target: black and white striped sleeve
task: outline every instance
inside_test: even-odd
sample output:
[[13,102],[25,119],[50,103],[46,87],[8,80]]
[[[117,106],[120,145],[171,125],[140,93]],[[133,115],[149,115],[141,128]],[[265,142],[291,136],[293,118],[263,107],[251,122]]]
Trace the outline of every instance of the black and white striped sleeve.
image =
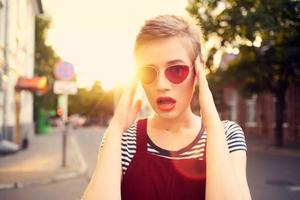
[[121,143],[121,152],[122,170],[123,174],[125,173],[133,157],[136,152],[136,131],[137,121],[133,123],[130,128],[123,133]]
[[241,127],[236,123],[235,122],[226,120],[227,121],[223,121],[224,125],[225,133],[228,145],[229,152],[232,153],[232,152],[242,150],[247,151],[247,147],[245,139],[244,133]]
[[[122,171],[124,175],[133,157],[136,152],[136,131],[137,121],[133,123],[130,128],[125,131],[122,135],[121,146],[121,155]],[[102,149],[105,144],[105,137],[102,138],[99,148],[99,152]]]

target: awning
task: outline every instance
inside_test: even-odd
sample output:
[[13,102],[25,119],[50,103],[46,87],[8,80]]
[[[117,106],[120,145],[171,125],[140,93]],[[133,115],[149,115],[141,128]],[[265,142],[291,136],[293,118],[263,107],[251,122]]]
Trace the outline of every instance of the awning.
[[44,93],[47,92],[48,89],[47,78],[46,76],[43,76],[39,77],[35,77],[31,78],[19,77],[16,84],[15,89],[18,90],[28,90],[32,92]]

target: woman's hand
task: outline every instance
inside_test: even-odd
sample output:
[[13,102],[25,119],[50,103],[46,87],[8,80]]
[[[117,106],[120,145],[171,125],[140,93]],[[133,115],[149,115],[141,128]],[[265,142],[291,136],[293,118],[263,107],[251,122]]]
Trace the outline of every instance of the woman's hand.
[[[247,183],[246,173],[246,153],[242,151],[237,151],[231,154],[229,153],[228,144],[224,130],[224,126],[219,117],[213,98],[212,94],[209,88],[205,73],[205,64],[203,60],[198,57],[195,62],[195,67],[196,75],[199,85],[199,101],[201,110],[200,110],[203,122],[207,133],[206,152],[206,194],[206,199],[251,199],[251,197]],[[221,192],[216,193],[216,189]]]
[[221,122],[215,105],[211,91],[210,91],[206,77],[205,70],[205,64],[204,60],[200,57],[198,56],[195,61],[195,65],[194,63],[195,68],[196,76],[199,86],[199,96],[200,110],[204,125],[207,127],[211,127],[218,122]]
[[115,110],[114,115],[110,124],[110,126],[119,127],[123,131],[127,130],[132,123],[133,123],[137,116],[141,108],[142,103],[141,100],[137,100],[137,101],[133,103],[133,100],[138,82],[135,78],[130,84],[126,86],[122,95]]
[[88,200],[93,199],[121,199],[121,189],[120,185],[122,177],[121,149],[122,133],[132,124],[141,108],[141,102],[139,99],[137,102],[133,103],[134,96],[137,85],[137,81],[134,81],[125,88],[116,108],[114,115],[108,127],[105,132],[103,137],[104,145],[99,149],[98,158],[97,164],[94,172],[90,182],[86,190],[82,199]]

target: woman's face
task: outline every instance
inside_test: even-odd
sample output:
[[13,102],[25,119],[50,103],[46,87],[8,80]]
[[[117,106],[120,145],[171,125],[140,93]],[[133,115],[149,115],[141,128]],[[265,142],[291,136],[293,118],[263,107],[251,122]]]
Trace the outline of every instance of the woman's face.
[[[148,100],[156,114],[164,118],[176,118],[189,109],[189,106],[193,95],[195,82],[194,75],[193,64],[190,57],[189,44],[182,38],[174,37],[163,39],[159,39],[147,42],[139,47],[136,53],[136,60],[138,71],[142,67],[152,67],[158,71],[156,78],[150,83],[141,83],[147,96]],[[184,65],[189,67],[189,72],[186,78],[181,83],[175,83],[168,79],[165,74],[165,70],[170,66]]]

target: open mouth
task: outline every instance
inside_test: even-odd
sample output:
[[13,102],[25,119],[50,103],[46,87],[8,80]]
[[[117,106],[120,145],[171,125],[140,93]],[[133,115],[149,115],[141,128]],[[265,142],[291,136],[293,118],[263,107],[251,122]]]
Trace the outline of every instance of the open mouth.
[[160,109],[162,111],[169,111],[173,109],[174,109],[174,108],[176,104],[176,100],[170,97],[158,97],[156,101],[158,109]]

